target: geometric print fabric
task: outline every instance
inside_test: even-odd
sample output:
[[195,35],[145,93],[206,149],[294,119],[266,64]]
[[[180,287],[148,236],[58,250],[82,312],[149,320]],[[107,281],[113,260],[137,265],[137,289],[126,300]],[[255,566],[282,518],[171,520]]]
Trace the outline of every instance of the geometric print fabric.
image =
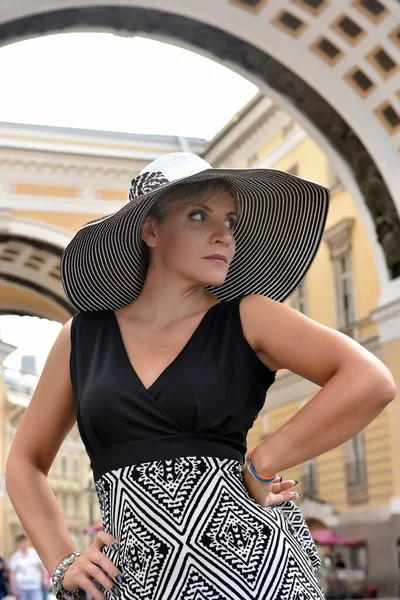
[[[208,457],[181,457],[176,459],[152,461],[108,472],[98,479],[96,483],[104,529],[116,537],[122,547],[118,552],[108,549],[103,550],[123,573],[124,582],[121,586],[122,600],[323,600],[323,595],[317,581],[316,574],[320,565],[318,552],[299,509],[292,501],[274,507],[260,507],[249,495],[243,481],[243,464],[237,460]],[[113,597],[106,591],[107,599]]]

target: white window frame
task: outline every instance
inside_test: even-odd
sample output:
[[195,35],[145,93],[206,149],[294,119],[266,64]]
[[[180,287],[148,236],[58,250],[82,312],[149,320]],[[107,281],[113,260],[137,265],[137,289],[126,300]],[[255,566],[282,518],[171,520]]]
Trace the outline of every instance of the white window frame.
[[307,482],[313,482],[313,484],[308,486],[304,485],[304,492],[308,495],[310,492],[310,496],[314,498],[318,496],[318,466],[317,459],[313,458],[303,463],[302,469],[303,477],[307,479]]
[[364,433],[361,432],[346,443],[346,460],[347,482],[349,486],[360,485],[366,485],[366,463],[365,440]]
[[[356,319],[355,311],[354,280],[351,251],[350,250],[334,259],[333,263],[336,293],[336,302],[337,312],[336,316],[338,328],[342,329],[348,327],[354,323]],[[347,282],[348,290],[347,289],[349,309],[346,311],[344,298],[343,287],[345,281]],[[342,266],[342,262],[344,259],[348,264],[347,270],[343,273]]]
[[[324,239],[328,246],[332,267],[334,283],[334,300],[336,319],[336,329],[346,329],[357,320],[356,309],[355,287],[352,260],[351,234],[354,224],[354,218],[348,218],[343,220],[325,232]],[[350,318],[346,320],[346,315],[343,301],[342,286],[342,282],[346,279],[349,284],[350,308]],[[349,267],[346,273],[342,272],[341,266],[343,258],[347,260]]]

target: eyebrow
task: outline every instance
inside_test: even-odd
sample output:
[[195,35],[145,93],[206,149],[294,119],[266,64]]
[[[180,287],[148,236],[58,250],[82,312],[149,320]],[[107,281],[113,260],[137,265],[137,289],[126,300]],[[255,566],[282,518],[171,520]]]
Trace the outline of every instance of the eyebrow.
[[[196,207],[204,209],[204,210],[209,212],[213,212],[211,208],[208,206],[204,204],[198,204],[193,207],[196,208]],[[238,216],[238,212],[236,211],[232,211],[228,213],[226,213],[226,216]]]

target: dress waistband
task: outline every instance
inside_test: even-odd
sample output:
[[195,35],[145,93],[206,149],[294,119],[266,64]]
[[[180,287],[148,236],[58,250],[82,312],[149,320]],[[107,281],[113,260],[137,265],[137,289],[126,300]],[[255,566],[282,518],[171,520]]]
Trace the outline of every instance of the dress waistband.
[[190,434],[183,435],[172,435],[133,441],[105,447],[91,458],[91,465],[95,481],[107,472],[136,464],[166,459],[194,456],[209,456],[217,458],[244,461],[244,456],[240,450],[234,448],[226,441],[213,438],[201,437]]

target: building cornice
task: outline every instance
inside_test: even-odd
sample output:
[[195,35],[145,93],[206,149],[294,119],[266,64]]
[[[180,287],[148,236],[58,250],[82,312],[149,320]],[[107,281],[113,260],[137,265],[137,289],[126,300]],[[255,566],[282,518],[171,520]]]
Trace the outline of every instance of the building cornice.
[[119,187],[127,188],[131,179],[141,170],[145,163],[119,161],[112,159],[93,158],[89,161],[78,157],[73,158],[68,156],[63,157],[49,156],[45,154],[32,156],[28,153],[16,152],[14,156],[10,154],[0,155],[0,171],[2,178],[2,185],[0,191],[13,192],[13,183],[18,180],[19,182],[28,181],[32,183],[47,181],[68,182],[73,181],[75,185],[95,185],[100,188],[103,183],[111,182]]
[[127,202],[99,200],[88,198],[84,200],[75,198],[67,198],[21,195],[4,194],[0,196],[0,209],[9,209],[25,211],[45,212],[52,213],[62,213],[83,214],[100,216],[112,214],[124,206]]
[[323,239],[327,243],[331,259],[333,259],[348,251],[351,247],[351,234],[354,224],[354,218],[349,217],[342,220],[327,230],[325,231]]
[[121,158],[129,160],[139,160],[149,162],[161,154],[173,151],[188,151],[198,153],[202,151],[206,143],[204,139],[171,135],[151,135],[95,130],[91,130],[13,123],[0,122],[0,148],[13,148],[18,150],[22,149],[38,152],[59,153],[111,158]]
[[252,168],[272,168],[290,152],[294,149],[301,143],[309,137],[303,129],[298,126],[296,126],[293,130],[288,133],[281,142],[277,143],[272,149],[263,156],[256,163],[252,164]]

